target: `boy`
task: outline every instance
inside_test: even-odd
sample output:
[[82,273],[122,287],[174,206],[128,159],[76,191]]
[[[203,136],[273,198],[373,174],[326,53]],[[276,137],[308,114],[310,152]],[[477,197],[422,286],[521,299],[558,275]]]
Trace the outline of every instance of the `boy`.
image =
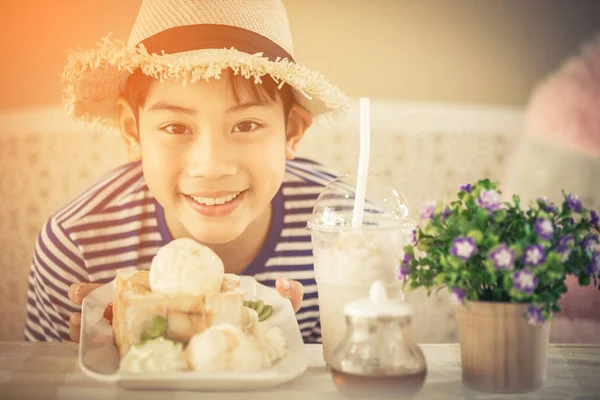
[[294,63],[287,17],[280,0],[177,0],[144,0],[126,47],[106,39],[97,50],[72,54],[64,73],[69,111],[76,118],[119,128],[131,156],[138,160],[116,169],[53,215],[41,231],[31,265],[25,336],[27,340],[79,340],[81,299],[92,289],[113,279],[117,269],[130,266],[147,269],[158,248],[176,238],[189,237],[212,248],[223,260],[226,272],[253,276],[260,282],[277,288],[278,292],[292,301],[305,342],[320,341],[319,315],[309,233],[303,230],[319,191],[334,177],[309,160],[293,160],[298,143],[316,115],[342,110],[348,99],[320,75]]

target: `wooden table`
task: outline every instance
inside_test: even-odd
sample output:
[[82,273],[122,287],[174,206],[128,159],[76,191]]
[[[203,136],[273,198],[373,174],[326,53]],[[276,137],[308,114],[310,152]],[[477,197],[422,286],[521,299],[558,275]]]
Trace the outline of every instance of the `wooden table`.
[[[46,343],[0,342],[0,399],[103,399],[141,399],[145,400],[160,399],[176,400],[189,399],[239,399],[254,398],[263,400],[274,399],[281,400],[304,399],[342,399],[324,366],[320,345],[310,345],[306,347],[309,363],[309,369],[298,379],[267,391],[238,393],[220,393],[127,391],[115,386],[99,383],[89,378],[80,371],[77,365],[78,345],[71,343]],[[583,400],[600,399],[600,346],[580,345],[551,345],[549,352],[548,381],[546,387],[535,393],[507,396],[474,392],[464,387],[461,382],[459,347],[455,343],[454,344],[422,345],[428,364],[429,372],[425,386],[418,399],[508,399]]]

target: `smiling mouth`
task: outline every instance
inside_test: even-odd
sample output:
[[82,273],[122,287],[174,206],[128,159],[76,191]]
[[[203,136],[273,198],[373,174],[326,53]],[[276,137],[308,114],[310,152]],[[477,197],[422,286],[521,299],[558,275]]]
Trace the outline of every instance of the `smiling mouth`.
[[245,191],[240,191],[242,192],[237,192],[229,194],[224,196],[214,197],[200,197],[198,196],[186,195],[190,198],[195,202],[201,205],[210,206],[223,205],[227,203],[231,202],[239,196],[239,195]]
[[248,192],[248,189],[238,192],[225,192],[203,193],[198,193],[204,196],[183,194],[192,209],[199,214],[206,217],[224,217],[233,213],[245,198]]

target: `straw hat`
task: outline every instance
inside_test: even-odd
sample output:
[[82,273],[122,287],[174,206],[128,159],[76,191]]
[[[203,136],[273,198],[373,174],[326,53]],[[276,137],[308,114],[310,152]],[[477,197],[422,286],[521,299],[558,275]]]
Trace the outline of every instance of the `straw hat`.
[[297,102],[308,110],[316,117],[322,115],[335,115],[344,109],[348,101],[347,97],[320,74],[295,63],[293,56],[293,47],[286,10],[280,0],[143,0],[127,44],[105,37],[96,49],[70,53],[62,77],[66,85],[64,101],[68,111],[74,118],[111,127],[115,126],[116,102],[126,78],[138,68],[145,74],[160,79],[176,79],[185,83],[218,78],[224,68],[230,68],[236,73],[260,83],[261,77],[268,74],[282,87],[287,82],[292,88]]

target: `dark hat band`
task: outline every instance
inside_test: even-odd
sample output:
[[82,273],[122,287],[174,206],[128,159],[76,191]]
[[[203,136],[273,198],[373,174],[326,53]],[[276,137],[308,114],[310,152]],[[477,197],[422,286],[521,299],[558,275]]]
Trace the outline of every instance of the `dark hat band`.
[[198,24],[170,28],[147,38],[141,42],[150,54],[161,54],[163,51],[168,54],[204,49],[228,49],[232,47],[239,51],[250,54],[261,53],[271,61],[276,61],[277,58],[284,59],[294,62],[292,56],[281,47],[269,39],[252,31],[242,28],[227,25],[211,24]]

